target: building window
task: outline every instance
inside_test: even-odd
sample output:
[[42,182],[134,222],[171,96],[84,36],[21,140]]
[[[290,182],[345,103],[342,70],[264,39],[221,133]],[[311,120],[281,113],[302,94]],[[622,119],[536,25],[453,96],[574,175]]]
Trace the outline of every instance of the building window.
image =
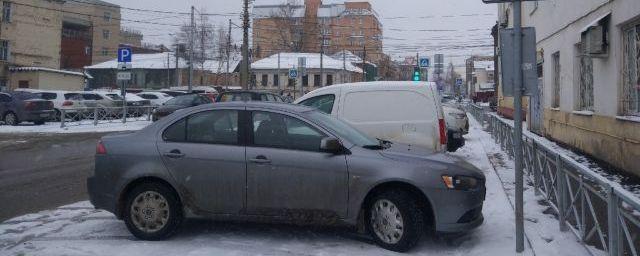
[[309,85],[309,77],[308,75],[304,75],[302,78],[302,86],[304,87],[308,87]]
[[29,88],[29,81],[25,80],[20,80],[18,83],[18,88]]
[[640,116],[640,21],[624,30],[624,86],[622,104],[624,115],[635,115]]
[[85,55],[91,55],[91,47],[87,46],[85,48]]
[[4,61],[8,61],[9,59],[9,52],[10,54],[9,47],[9,41],[5,40],[0,40],[0,60]]
[[319,75],[314,75],[314,79],[313,86],[316,87],[320,87],[321,85],[321,76]]
[[7,1],[4,1],[3,4],[3,14],[2,21],[5,22],[11,22],[12,14],[12,3]]
[[8,80],[6,79],[0,79],[0,92],[6,92],[8,87]]
[[279,87],[279,83],[280,79],[278,74],[274,75],[273,76],[273,82],[275,87]]
[[363,25],[364,21],[364,17],[360,17],[359,22],[360,25]]
[[559,108],[560,106],[560,89],[561,83],[560,78],[561,74],[560,57],[560,52],[557,52],[552,55],[553,73],[553,97],[551,106],[554,108]]
[[110,39],[111,34],[110,30],[103,30],[103,35],[104,39],[108,39],[106,40]]
[[102,48],[101,52],[102,56],[107,56],[109,55],[109,51],[108,48]]
[[333,84],[333,75],[326,75],[326,85],[329,86]]
[[110,12],[104,12],[104,14],[103,18],[105,22],[111,22],[112,17]]
[[323,39],[323,46],[330,46],[331,44],[331,40],[329,39]]
[[268,75],[264,74],[266,75],[262,75],[261,80],[261,86],[266,87],[268,84]]
[[579,103],[578,110],[585,111],[594,111],[594,102],[593,79],[593,61],[592,57],[587,54],[587,49],[585,44],[579,44],[580,55],[579,56],[580,69],[579,84]]

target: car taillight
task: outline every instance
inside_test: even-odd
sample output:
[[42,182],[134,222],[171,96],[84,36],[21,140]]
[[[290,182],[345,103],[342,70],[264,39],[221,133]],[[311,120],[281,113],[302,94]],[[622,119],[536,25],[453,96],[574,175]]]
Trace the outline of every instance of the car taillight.
[[447,144],[446,126],[445,120],[443,119],[439,119],[439,126],[440,140],[440,144],[444,145]]
[[48,105],[48,109],[53,109],[54,107],[54,106],[53,102],[49,101],[47,105]]
[[74,103],[71,101],[64,101],[62,105],[63,106],[72,106]]
[[105,147],[103,143],[101,142],[103,141],[98,141],[96,148],[96,155],[103,155],[107,154],[107,152]]
[[25,109],[28,110],[33,110],[37,107],[36,106],[35,102],[27,102],[25,105]]

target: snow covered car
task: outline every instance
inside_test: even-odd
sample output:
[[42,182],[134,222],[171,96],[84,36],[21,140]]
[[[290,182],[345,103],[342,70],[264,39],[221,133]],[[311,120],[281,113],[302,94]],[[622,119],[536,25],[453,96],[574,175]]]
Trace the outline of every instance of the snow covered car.
[[465,145],[463,134],[468,134],[469,128],[469,121],[465,111],[459,109],[453,106],[443,104],[442,108],[443,108],[447,130],[447,150],[451,152],[455,151],[459,148]]
[[438,232],[464,232],[479,226],[483,221],[482,209],[485,196],[485,178],[482,172],[459,158],[425,148],[373,139],[340,120],[312,108],[297,105],[251,101],[208,104],[178,111],[137,132],[104,136],[97,145],[94,172],[87,182],[91,202],[96,208],[108,210],[123,220],[132,234],[143,240],[163,240],[174,234],[184,218],[207,218],[221,220],[288,221],[296,224],[357,226],[369,233],[378,245],[389,250],[403,252],[416,245],[427,226]]
[[146,92],[142,92],[135,94],[138,96],[142,98],[150,101],[152,106],[160,106],[162,105],[169,100],[173,98],[173,97],[165,93],[161,92],[152,92],[148,91]]

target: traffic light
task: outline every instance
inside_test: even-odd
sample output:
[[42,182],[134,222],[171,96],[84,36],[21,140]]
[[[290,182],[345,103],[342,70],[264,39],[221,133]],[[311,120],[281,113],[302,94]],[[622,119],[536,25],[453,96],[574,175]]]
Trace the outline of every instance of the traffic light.
[[413,77],[413,81],[421,81],[421,75],[420,68],[418,67],[414,67]]

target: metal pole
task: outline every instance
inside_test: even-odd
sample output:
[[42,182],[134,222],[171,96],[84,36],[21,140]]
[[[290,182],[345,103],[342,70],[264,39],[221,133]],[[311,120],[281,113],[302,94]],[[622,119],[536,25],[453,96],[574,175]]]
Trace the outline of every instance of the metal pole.
[[190,40],[189,45],[190,43],[189,52],[189,67],[188,88],[188,92],[190,93],[192,92],[193,72],[193,65],[194,49],[195,29],[194,14],[195,10],[194,6],[191,6],[191,25],[190,27],[191,31]]
[[[281,56],[279,51],[278,53],[278,63],[276,79],[278,80],[278,90],[280,90],[281,86],[280,87],[280,83],[279,79],[280,81],[281,67]],[[275,84],[275,81],[274,82]]]
[[227,87],[226,89],[228,90],[228,86],[230,86],[230,74],[231,76],[230,69],[230,65],[231,37],[232,23],[231,19],[229,19],[229,23],[227,39],[227,61],[226,65],[227,73],[227,79],[226,83]]
[[[179,66],[179,54],[178,54],[180,46],[178,45],[180,44],[176,44],[175,57],[175,86],[180,86],[181,81],[180,80],[181,78]],[[169,87],[171,87],[170,85]]]
[[249,20],[249,0],[244,0],[243,15],[243,33],[242,56],[241,79],[241,85],[243,89],[248,89],[249,71],[249,51],[248,44],[249,38],[248,40]]
[[124,80],[122,81],[121,90],[121,94],[123,98],[123,112],[122,123],[126,123],[127,113],[127,109],[126,92],[125,88],[126,86],[126,80]]
[[521,4],[521,0],[514,0],[514,15],[515,53],[514,51],[516,69],[514,76],[515,80],[514,97],[514,124],[513,141],[514,151],[516,187],[515,209],[516,231],[516,252],[524,252],[524,228],[523,205],[523,175],[522,128],[522,86],[522,43]]
[[363,63],[362,61],[363,67],[363,82],[365,82],[367,81],[366,74],[367,73],[366,70],[366,44],[364,44],[363,47]]
[[320,52],[320,87],[323,87],[324,85],[324,69],[323,64],[324,46],[324,42],[325,38],[324,31],[322,31],[321,47]]
[[167,52],[167,86],[170,86],[170,57],[170,52]]

